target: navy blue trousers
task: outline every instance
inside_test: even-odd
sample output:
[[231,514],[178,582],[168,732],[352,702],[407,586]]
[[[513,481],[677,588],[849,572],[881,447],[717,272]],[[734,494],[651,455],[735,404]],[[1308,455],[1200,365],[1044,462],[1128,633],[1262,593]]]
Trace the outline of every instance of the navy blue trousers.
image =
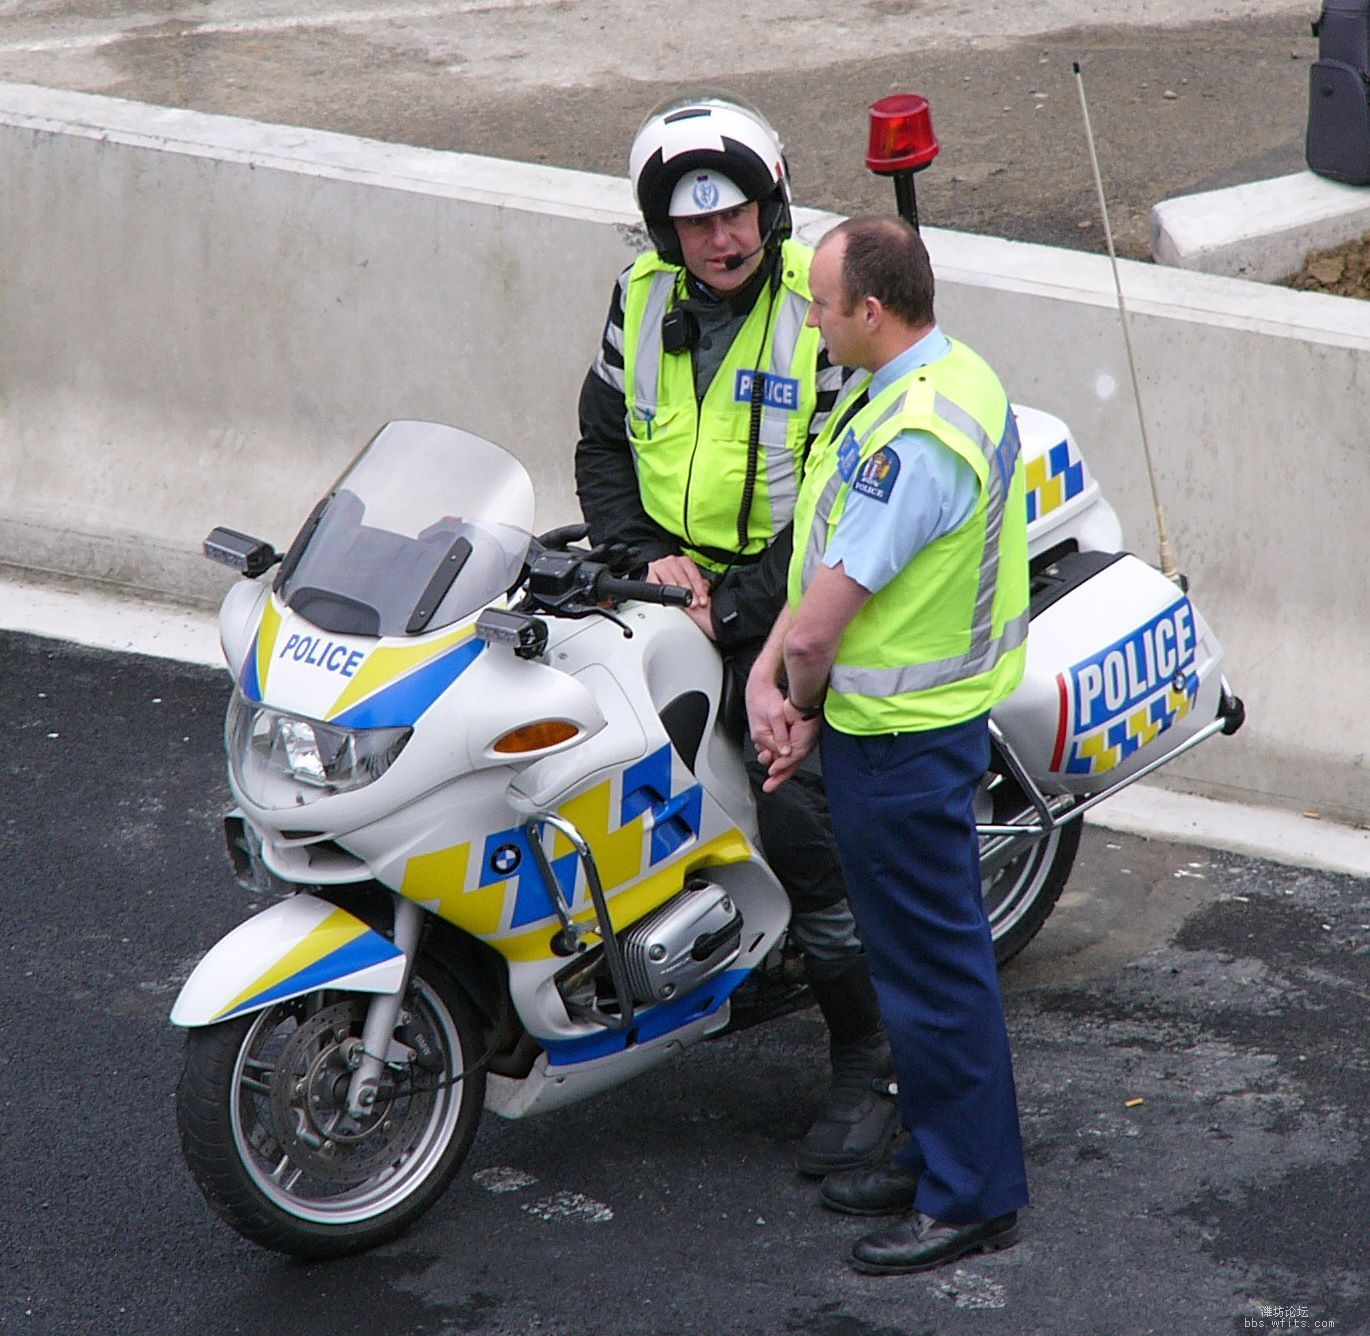
[[851,905],[861,934],[895,1060],[901,1118],[910,1140],[894,1155],[897,1164],[920,1177],[916,1208],[940,1220],[960,1224],[991,1219],[1026,1205],[1028,1199],[1011,1060],[990,932],[982,901],[972,799],[990,758],[986,715],[968,722],[925,732],[854,736],[824,725],[821,740],[825,785]]

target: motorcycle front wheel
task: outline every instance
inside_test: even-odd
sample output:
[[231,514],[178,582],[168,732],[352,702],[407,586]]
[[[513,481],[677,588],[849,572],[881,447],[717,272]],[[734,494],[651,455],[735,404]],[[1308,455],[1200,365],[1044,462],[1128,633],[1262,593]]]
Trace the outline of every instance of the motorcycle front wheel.
[[474,1009],[461,988],[431,961],[418,961],[395,1036],[417,1060],[387,1065],[374,1106],[360,1119],[347,1114],[347,1089],[371,996],[324,991],[278,1004],[259,1012],[189,1032],[176,1106],[183,1155],[197,1184],[216,1213],[240,1234],[263,1246],[306,1259],[334,1258],[371,1248],[398,1235],[434,1204],[466,1158],[484,1104],[485,1072],[479,1065],[479,1028]]

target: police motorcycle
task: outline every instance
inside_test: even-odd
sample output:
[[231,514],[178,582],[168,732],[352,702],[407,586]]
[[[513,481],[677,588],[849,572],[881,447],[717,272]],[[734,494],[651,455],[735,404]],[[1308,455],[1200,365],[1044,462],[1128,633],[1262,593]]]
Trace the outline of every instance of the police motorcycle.
[[[635,555],[620,547],[584,548],[581,527],[533,536],[534,488],[522,464],[496,445],[448,425],[399,420],[385,425],[314,509],[286,553],[229,529],[215,529],[204,548],[248,577],[225,596],[218,625],[234,689],[224,726],[232,797],[227,842],[242,884],[280,897],[214,945],[183,986],[170,1018],[188,1033],[176,1104],[183,1156],[210,1205],[236,1231],[266,1247],[312,1259],[356,1252],[394,1237],[431,1207],[465,1160],[484,1107],[510,1119],[550,1111],[623,1082],[691,1044],[742,1025],[759,981],[787,982],[786,896],[760,855],[741,756],[719,723],[722,671],[712,644],[680,610],[690,592],[635,579]],[[1021,949],[1048,916],[1075,858],[1084,809],[1241,717],[1221,675],[1221,647],[1185,592],[1121,548],[1117,523],[1062,422],[1034,409],[1016,409],[1028,466],[1034,593],[1026,680],[993,715],[994,763],[981,794],[984,894],[1001,960]]]

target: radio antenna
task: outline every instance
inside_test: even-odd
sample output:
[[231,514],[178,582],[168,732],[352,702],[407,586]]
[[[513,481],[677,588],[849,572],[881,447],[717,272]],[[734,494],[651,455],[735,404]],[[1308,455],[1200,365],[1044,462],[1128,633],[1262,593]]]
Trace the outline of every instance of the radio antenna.
[[1090,159],[1112,272],[1124,342],[1148,476],[1157,523],[1161,573],[1177,585],[1181,583],[1170,548],[1163,510],[1159,495],[1130,333],[1130,319],[1121,285],[1116,254],[1080,65],[1078,61],[1072,63],[1085,129]]

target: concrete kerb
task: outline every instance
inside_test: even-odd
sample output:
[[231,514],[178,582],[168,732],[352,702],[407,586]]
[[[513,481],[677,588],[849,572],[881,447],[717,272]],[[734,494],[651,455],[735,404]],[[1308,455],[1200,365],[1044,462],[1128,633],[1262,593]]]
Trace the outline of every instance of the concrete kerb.
[[[0,560],[212,604],[224,575],[198,557],[200,539],[217,522],[286,543],[303,513],[382,421],[399,416],[455,422],[512,448],[537,480],[541,527],[574,517],[571,446],[578,386],[596,346],[609,286],[643,241],[626,181],[45,90],[0,85],[0,224],[10,241],[0,257]],[[1173,545],[1227,651],[1227,674],[1250,708],[1250,722],[1236,741],[1210,744],[1166,769],[1167,780],[1219,797],[1365,820],[1367,803],[1354,779],[1364,759],[1337,703],[1370,693],[1370,592],[1348,552],[1363,551],[1367,482],[1361,386],[1370,386],[1370,311],[1364,303],[1124,261],[1120,264]],[[1153,521],[1109,264],[1105,258],[929,228],[943,323],[998,366],[1015,400],[1054,411],[1069,423],[1138,551],[1148,556]],[[1320,645],[1319,674],[1336,689],[1309,691],[1308,644]],[[814,238],[833,216],[798,210],[802,233]]]
[[1152,208],[1149,218],[1151,252],[1159,264],[1263,282],[1279,282],[1297,273],[1311,252],[1336,247],[1370,233],[1370,188],[1346,185],[1306,172],[1162,201]]

